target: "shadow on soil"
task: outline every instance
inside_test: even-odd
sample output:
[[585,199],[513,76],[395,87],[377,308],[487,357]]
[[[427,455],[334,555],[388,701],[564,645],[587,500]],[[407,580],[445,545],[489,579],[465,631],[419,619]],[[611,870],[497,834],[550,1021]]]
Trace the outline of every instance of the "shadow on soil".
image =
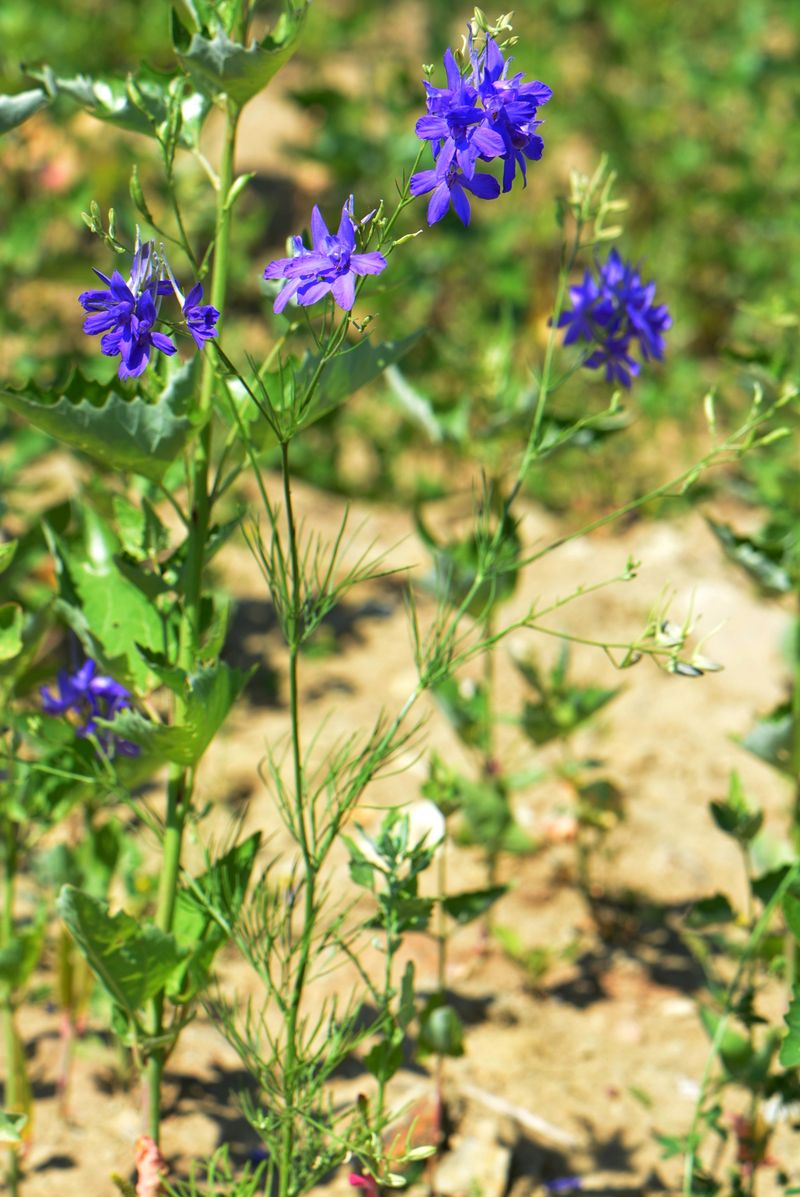
[[[245,697],[252,706],[274,709],[282,705],[279,695],[278,674],[269,663],[270,650],[269,639],[279,626],[272,602],[261,599],[242,599],[237,601],[228,632],[223,657],[227,664],[237,669],[254,671],[244,690]],[[401,600],[401,590],[397,583],[384,578],[373,585],[374,592],[368,600],[358,603],[340,602],[328,613],[303,649],[306,659],[319,660],[337,656],[349,647],[366,643],[365,623],[390,619]],[[305,697],[307,701],[314,701],[332,690],[352,694],[352,685],[343,679],[327,678],[307,690]]]
[[542,990],[548,996],[581,1009],[608,998],[603,982],[604,975],[621,955],[637,962],[644,969],[653,984],[691,995],[703,988],[705,981],[703,971],[681,936],[680,927],[686,915],[686,905],[656,905],[630,895],[620,899],[606,897],[595,903],[594,913],[598,934],[596,942],[575,960],[576,975],[567,981]]

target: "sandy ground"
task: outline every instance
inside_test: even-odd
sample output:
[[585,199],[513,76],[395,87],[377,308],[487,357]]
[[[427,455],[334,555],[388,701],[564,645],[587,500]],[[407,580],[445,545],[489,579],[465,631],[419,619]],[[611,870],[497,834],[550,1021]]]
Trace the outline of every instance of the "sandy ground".
[[[622,571],[629,554],[641,562],[637,579],[580,599],[549,622],[587,637],[633,637],[666,591],[675,592],[671,615],[679,621],[692,605],[703,633],[721,624],[707,650],[725,669],[695,681],[669,676],[646,661],[620,675],[597,649],[574,652],[575,676],[604,685],[624,685],[623,693],[574,739],[574,755],[600,757],[625,796],[627,816],[611,836],[595,870],[599,891],[611,900],[634,893],[639,917],[618,915],[613,935],[601,940],[574,888],[570,845],[554,845],[537,855],[504,859],[501,872],[512,888],[494,910],[497,924],[515,927],[526,946],[552,949],[553,965],[536,984],[474,925],[455,935],[447,980],[467,1028],[465,1057],[447,1064],[447,1088],[455,1121],[454,1150],[476,1131],[491,1145],[480,1153],[493,1178],[472,1180],[484,1193],[532,1193],[543,1179],[576,1174],[596,1193],[650,1193],[676,1185],[677,1166],[663,1162],[653,1134],[686,1131],[709,1044],[695,1014],[700,977],[673,927],[683,905],[720,888],[738,900],[742,894],[740,860],[709,817],[708,802],[725,794],[731,769],[738,769],[750,794],[766,807],[769,827],[781,834],[788,796],[779,780],[731,739],[780,697],[783,671],[778,645],[788,617],[777,606],[764,604],[720,554],[698,513],[671,523],[638,522],[623,532],[576,540],[537,562],[506,611],[520,615],[537,595],[547,600]],[[58,1059],[57,1015],[39,1006],[20,1011],[36,1098],[36,1118],[27,1163],[25,1197],[111,1194],[111,1172],[129,1175],[141,1119],[139,1092],[120,1081],[96,1016],[74,1062],[69,1119],[59,1117],[54,1093]],[[287,733],[285,673],[262,582],[244,545],[234,544],[220,563],[221,578],[240,602],[235,625],[240,652],[276,671],[277,696],[257,692],[237,708],[203,763],[197,796],[221,811],[245,810],[245,830],[258,827],[272,834],[271,852],[287,844],[257,764]],[[343,731],[371,724],[381,706],[391,713],[402,703],[415,678],[400,581],[370,583],[349,596],[335,626],[337,653],[303,663],[304,732],[308,738],[326,719],[319,752]],[[257,1145],[236,1104],[247,1076],[215,1027],[202,1015],[187,1029],[168,1067],[164,1151],[177,1171],[223,1142],[240,1158]],[[443,717],[427,703],[425,732],[405,760],[406,771],[374,784],[361,817],[372,827],[386,803],[417,803],[427,767],[419,748],[435,746],[450,763],[470,767]],[[372,541],[396,565],[425,566],[425,555],[402,512],[364,508],[353,511],[354,551]],[[566,793],[551,781],[518,792],[517,818],[538,839],[565,805]],[[498,693],[511,711],[522,693],[507,653],[531,651],[553,661],[558,642],[520,631],[497,652]],[[298,486],[297,507],[310,526],[332,535],[342,511],[337,500]],[[451,848],[447,872],[452,889],[483,884],[478,850]],[[435,988],[435,956],[431,944],[419,937],[411,946],[420,992]],[[432,1078],[419,1069],[399,1076],[395,1099],[431,1102]],[[563,529],[533,508],[524,515],[523,534],[528,545],[545,544]],[[498,751],[512,772],[531,766],[531,749],[504,729]],[[241,965],[229,954],[222,957],[222,974],[247,988]],[[343,1099],[371,1083],[364,1073],[338,1083]],[[343,854],[334,856],[333,872],[348,884]],[[514,1107],[512,1118],[497,1111],[497,1099]],[[798,1167],[787,1150],[777,1153],[789,1169]],[[349,1191],[342,1176],[331,1181],[337,1193]],[[666,920],[641,914],[648,909],[667,911]],[[769,1171],[762,1192],[778,1191]]]

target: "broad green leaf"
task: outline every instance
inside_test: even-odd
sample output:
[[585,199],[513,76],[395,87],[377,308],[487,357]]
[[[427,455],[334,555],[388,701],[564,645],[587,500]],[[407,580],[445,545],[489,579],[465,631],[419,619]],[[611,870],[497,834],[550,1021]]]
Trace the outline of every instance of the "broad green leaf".
[[740,741],[743,747],[779,771],[791,775],[791,760],[793,725],[792,713],[788,703],[782,703],[764,718],[758,721],[754,726]]
[[[95,118],[131,131],[151,136],[163,133],[169,117],[172,90],[176,82],[171,75],[143,65],[135,74],[129,74],[125,79],[80,75],[70,78],[59,78],[50,67],[46,66],[38,70],[28,70],[27,75],[43,85],[48,97],[65,96],[79,103]],[[210,107],[208,99],[199,93],[191,92],[180,99],[181,125],[178,140],[187,147],[196,146],[202,125]]]
[[18,540],[12,540],[0,543],[0,573],[4,572],[9,566],[13,560],[18,544]]
[[786,553],[785,544],[772,544],[762,541],[757,537],[738,536],[729,526],[707,518],[708,525],[723,547],[727,555],[750,574],[763,588],[780,593],[788,593],[793,587],[792,577],[785,567],[784,560]]
[[48,103],[48,97],[42,89],[37,88],[12,95],[0,95],[0,134],[5,133],[22,123]]
[[[419,339],[421,332],[416,332],[400,340],[375,344],[368,338],[364,338],[351,348],[335,356],[324,366],[307,408],[302,415],[297,428],[305,428],[340,405],[359,389],[379,376],[388,366],[401,359]],[[319,357],[306,353],[294,378],[295,393],[301,401],[306,393],[319,366]]]
[[386,1081],[392,1078],[403,1065],[403,1037],[401,1033],[388,1038],[380,1039],[366,1054],[363,1059],[364,1066],[374,1077]]
[[0,606],[0,662],[11,660],[19,654],[22,648],[23,610],[15,603],[8,603]]
[[754,1050],[748,1038],[727,1025],[720,1030],[721,1015],[706,1006],[699,1009],[700,1019],[709,1037],[716,1042],[720,1058],[726,1069],[733,1076],[741,1076],[752,1062],[754,1055]]
[[686,925],[693,929],[700,929],[710,925],[729,923],[735,920],[736,913],[725,895],[719,893],[694,903],[686,918]]
[[446,913],[460,925],[464,925],[483,915],[494,903],[508,891],[508,885],[497,885],[491,887],[447,896],[442,900],[442,905]]
[[177,897],[173,931],[177,944],[189,953],[184,967],[173,975],[166,990],[174,1000],[188,1001],[207,984],[214,956],[226,939],[226,931],[209,911],[208,906],[230,925],[235,923],[243,904],[261,839],[260,832],[256,832],[215,861],[207,871],[191,883],[182,885]]
[[53,391],[32,383],[20,389],[0,388],[0,399],[8,408],[57,439],[88,454],[108,468],[131,471],[156,482],[160,481],[167,468],[180,454],[193,434],[195,425],[187,413],[196,378],[196,358],[177,368],[156,403],[150,403],[140,396],[128,398],[113,388],[122,384],[103,385],[85,378],[76,370],[63,388]]
[[27,1114],[0,1110],[0,1144],[19,1144],[22,1140],[22,1132],[27,1121]]
[[250,672],[233,669],[222,661],[212,666],[203,668],[188,676],[182,702],[181,723],[169,726],[152,723],[137,712],[130,710],[122,712],[113,722],[105,724],[115,735],[138,744],[147,755],[192,768],[200,759],[221,726],[236,699],[250,676]]
[[124,572],[117,566],[113,534],[93,511],[87,507],[84,513],[85,550],[82,554],[51,534],[50,539],[59,576],[59,608],[90,656],[95,656],[94,644],[99,644],[108,663],[110,673],[119,681],[143,690],[152,685],[153,675],[140,651],[140,645],[158,652],[169,637],[169,629],[149,594],[131,578],[131,570]]
[[64,886],[57,901],[57,910],[100,983],[118,1007],[134,1022],[145,1004],[163,989],[175,971],[182,966],[185,954],[173,937],[152,926],[145,925],[121,911],[113,916],[108,913],[108,904],[70,886]]
[[303,26],[310,0],[303,0],[298,4],[291,0],[285,0],[284,10],[270,34],[246,47],[230,39],[220,27],[211,38],[195,31],[189,39],[183,25],[173,21],[173,38],[178,58],[199,89],[209,96],[228,95],[239,105],[243,105],[264,88],[278,71],[295,52],[299,35]]
[[787,1033],[782,1045],[779,1058],[782,1065],[788,1068],[800,1067],[800,991],[796,988],[785,1017],[787,1028]]

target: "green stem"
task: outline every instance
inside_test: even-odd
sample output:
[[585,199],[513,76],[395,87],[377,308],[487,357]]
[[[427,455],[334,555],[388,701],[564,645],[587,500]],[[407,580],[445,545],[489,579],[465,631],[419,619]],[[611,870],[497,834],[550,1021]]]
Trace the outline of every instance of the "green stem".
[[717,1023],[701,1077],[699,1091],[687,1140],[688,1146],[684,1161],[682,1197],[694,1197],[694,1178],[697,1162],[699,1142],[699,1129],[710,1084],[712,1071],[729,1024],[736,994],[749,966],[750,961],[768,927],[773,915],[800,872],[800,860],[791,866],[770,899],[750,932],[735,972],[725,993],[723,1004],[723,1013]]
[[289,698],[294,798],[294,823],[304,867],[304,901],[303,922],[298,948],[298,958],[292,981],[286,1020],[286,1048],[284,1068],[284,1119],[279,1167],[279,1197],[289,1197],[295,1136],[294,1115],[297,1064],[299,1059],[298,1026],[310,955],[316,907],[316,864],[310,841],[304,806],[304,783],[300,720],[298,672],[300,643],[302,639],[302,581],[296,525],[292,501],[288,444],[282,442],[281,451],[284,501],[290,562],[290,590],[287,626],[289,658]]
[[[20,1112],[22,1095],[20,1091],[18,1061],[18,1044],[14,1020],[14,1007],[11,986],[7,981],[2,987],[2,1012],[3,1036],[6,1071],[4,1095],[4,1106],[10,1112]],[[17,848],[13,825],[9,821],[5,828],[5,866],[3,882],[3,903],[0,921],[0,947],[6,949],[10,947],[14,939],[13,919],[17,854]],[[9,1197],[18,1197],[20,1176],[18,1147],[10,1144],[6,1175]]]
[[[215,376],[213,355],[204,354],[203,369],[197,407],[199,416],[204,422],[195,453],[192,482],[192,503],[187,533],[188,542],[183,617],[181,624],[178,660],[180,667],[188,672],[195,667],[199,655],[202,591],[211,508],[209,492],[209,469],[212,440],[211,410]],[[171,933],[177,895],[185,824],[192,800],[194,773],[189,769],[173,769],[168,784],[162,865],[155,922],[159,930]],[[236,136],[240,108],[229,99],[226,103],[226,121],[216,205],[215,242],[210,301],[219,311],[223,312],[227,286],[231,215],[227,202],[233,179]],[[165,994],[162,990],[151,1003],[151,1032],[157,1042],[148,1059],[147,1072],[149,1133],[157,1144],[160,1140],[161,1108],[161,1085],[169,1046],[163,1041],[165,1032],[164,1017]],[[176,714],[180,715],[181,703],[176,703]]]

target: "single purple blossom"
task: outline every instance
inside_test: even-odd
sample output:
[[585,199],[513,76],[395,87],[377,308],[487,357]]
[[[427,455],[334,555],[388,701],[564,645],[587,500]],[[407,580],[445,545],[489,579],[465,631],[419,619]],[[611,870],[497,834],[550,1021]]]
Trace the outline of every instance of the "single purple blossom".
[[213,338],[217,334],[216,323],[220,315],[219,311],[211,304],[202,304],[203,292],[202,284],[197,283],[189,292],[182,306],[185,321],[198,349],[202,350],[206,340]]
[[595,265],[595,273],[587,270],[581,284],[570,287],[571,307],[561,314],[557,326],[567,328],[563,344],[585,343],[593,347],[583,364],[588,368],[604,367],[606,380],[630,387],[632,379],[640,373],[640,364],[631,354],[632,343],[637,341],[641,357],[645,360],[664,357],[664,334],[672,322],[667,305],[655,305],[655,283],[642,284],[638,269],[622,259],[616,249],[612,249],[606,261]]
[[335,235],[331,234],[316,204],[313,210],[311,220],[312,249],[308,249],[299,236],[292,239],[293,256],[271,261],[263,273],[266,279],[287,279],[272,307],[276,314],[281,312],[292,297],[302,306],[309,306],[331,293],[338,307],[350,312],[355,302],[356,276],[379,275],[387,266],[386,258],[377,251],[357,254],[355,234],[357,226],[353,217],[353,196],[343,207],[339,227]]
[[476,172],[471,178],[467,177],[452,159],[448,164],[444,154],[439,157],[435,168],[418,172],[410,178],[410,195],[417,196],[432,192],[427,211],[427,220],[430,227],[444,217],[451,204],[456,214],[465,226],[469,226],[471,213],[469,201],[464,191],[468,191],[479,198],[488,199],[498,198],[501,185],[490,175]]
[[46,686],[40,689],[42,708],[47,714],[58,715],[73,714],[79,721],[76,727],[76,734],[82,738],[94,735],[107,754],[116,751],[127,756],[137,756],[140,750],[138,746],[121,738],[112,736],[105,730],[98,727],[96,719],[112,720],[117,713],[131,707],[131,697],[126,688],[112,678],[98,674],[96,662],[89,657],[72,675],[62,670],[57,675],[58,694],[53,694]]

